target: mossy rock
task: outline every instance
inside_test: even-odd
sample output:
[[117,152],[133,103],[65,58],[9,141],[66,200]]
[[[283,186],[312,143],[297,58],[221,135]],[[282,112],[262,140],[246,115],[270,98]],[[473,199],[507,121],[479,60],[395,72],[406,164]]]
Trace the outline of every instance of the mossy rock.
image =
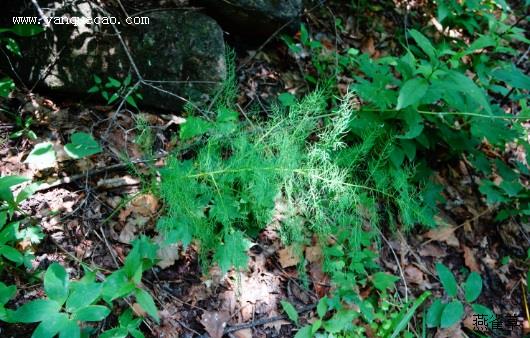
[[[200,104],[213,97],[226,78],[225,47],[222,31],[214,20],[198,12],[166,10],[147,13],[149,25],[128,25],[121,21],[116,25],[134,60],[144,80],[152,81],[152,85],[160,87],[162,91],[144,85],[140,90],[144,98],[142,104],[166,110],[176,110],[181,108],[184,102],[181,98]],[[94,74],[104,79],[108,76],[123,80],[130,72],[135,77],[134,69],[114,30],[112,25],[58,25],[52,23],[51,28],[36,36],[28,38],[17,38],[23,57],[10,56],[11,63],[19,76],[14,75],[4,55],[0,57],[0,68],[15,78],[19,78],[30,88],[35,85],[62,94],[71,94],[85,97],[89,88],[94,85]],[[88,2],[78,2],[75,6],[57,7],[53,16],[73,16],[93,19],[101,13]],[[52,9],[52,3],[45,6]],[[40,1],[42,8],[45,1]]]

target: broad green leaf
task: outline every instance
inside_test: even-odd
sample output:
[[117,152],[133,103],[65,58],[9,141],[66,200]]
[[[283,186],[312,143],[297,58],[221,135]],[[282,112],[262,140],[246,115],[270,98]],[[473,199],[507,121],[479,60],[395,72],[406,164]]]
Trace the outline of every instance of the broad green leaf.
[[283,93],[278,96],[278,100],[279,100],[282,106],[289,107],[295,104],[296,102],[296,97],[290,93],[286,92],[284,93]]
[[114,103],[114,102],[120,98],[120,97],[117,93],[113,93],[115,94],[112,94],[110,98],[108,99],[107,103],[110,104]]
[[431,294],[430,292],[426,291],[419,297],[415,300],[409,308],[408,304],[401,310],[397,317],[392,321],[391,328],[393,328],[392,334],[389,338],[394,338],[398,337],[401,332],[408,324],[414,314],[419,307]]
[[80,338],[81,336],[81,329],[76,322],[76,321],[72,320],[68,320],[64,325],[60,331],[59,334],[59,338]]
[[385,291],[387,289],[392,288],[395,286],[395,282],[399,280],[399,278],[393,275],[383,272],[378,272],[373,275],[372,280],[373,285],[379,290],[381,291]]
[[70,321],[65,313],[56,313],[54,314],[46,314],[46,319],[41,322],[37,327],[33,333],[31,337],[34,338],[51,338],[53,337],[62,330],[68,325]]
[[7,189],[25,182],[30,180],[28,178],[21,176],[5,176],[0,178],[0,189]]
[[5,77],[1,79],[0,80],[0,97],[8,97],[11,92],[15,87],[15,83],[14,82],[11,78]]
[[45,274],[44,279],[44,289],[46,293],[49,298],[56,301],[62,305],[65,301],[68,295],[68,291],[69,285],[68,275],[64,267],[57,263],[52,263],[48,268]]
[[399,110],[415,104],[419,102],[423,97],[426,93],[428,88],[428,82],[423,78],[419,77],[411,79],[404,83],[404,84],[400,90],[398,98],[397,103],[396,109]]
[[98,299],[101,293],[102,289],[102,284],[100,283],[90,282],[86,283],[74,282],[71,286],[71,291],[66,303],[66,307],[68,311],[72,312],[92,304]]
[[530,90],[530,77],[523,72],[512,64],[511,67],[501,69],[497,69],[493,71],[491,75],[496,79],[507,83],[512,87],[526,90]]
[[101,147],[97,141],[90,134],[83,132],[75,132],[71,137],[71,143],[66,144],[64,147],[65,152],[74,159],[78,159],[94,155],[101,152]]
[[310,338],[314,337],[312,327],[312,325],[308,325],[299,329],[295,335],[294,338]]
[[0,202],[3,200],[9,203],[15,203],[15,198],[13,197],[13,193],[10,188],[30,180],[22,176],[5,176],[0,178]]
[[44,30],[41,25],[21,24],[19,25],[14,25],[14,26],[10,28],[11,32],[12,32],[17,35],[23,37],[28,37],[36,35],[44,31]]
[[125,328],[113,328],[115,329],[108,330],[104,332],[99,335],[99,338],[126,338],[128,334],[128,330]]
[[414,29],[409,30],[409,32],[412,37],[416,42],[418,45],[433,62],[436,58],[436,51],[434,47],[432,45],[428,38],[427,38],[422,34],[418,31]]
[[107,82],[108,87],[120,88],[121,86],[121,82],[118,80],[114,78],[109,76],[108,79],[108,84]]
[[138,288],[135,291],[135,296],[138,303],[142,308],[145,311],[154,319],[158,322],[159,320],[158,311],[151,295],[146,291],[142,289]]
[[49,319],[60,310],[60,305],[56,301],[44,299],[37,299],[25,304],[20,307],[11,315],[13,319],[17,322],[24,323],[30,323],[37,322]]
[[476,300],[480,295],[483,286],[481,276],[476,272],[471,272],[468,277],[465,283],[463,289],[464,287],[465,298],[467,302],[472,302]]
[[427,326],[430,328],[438,327],[440,324],[441,316],[444,308],[446,304],[442,303],[441,299],[436,299],[433,303],[429,308],[427,312],[426,319]]
[[317,305],[317,313],[320,318],[323,318],[327,312],[328,308],[327,299],[327,297],[324,297],[320,299]]
[[100,321],[107,317],[110,313],[110,309],[104,306],[100,305],[90,305],[73,312],[73,319],[81,321]]
[[423,119],[421,115],[416,112],[412,110],[408,110],[404,112],[404,119],[406,123],[408,131],[405,134],[396,136],[397,138],[404,139],[414,139],[418,137],[422,132],[424,128]]
[[490,309],[487,307],[480,304],[471,304],[472,309],[474,313],[480,315],[484,315],[488,317],[486,318],[490,318],[495,317],[495,313]]
[[463,304],[459,301],[452,301],[445,306],[442,312],[440,322],[440,328],[447,328],[453,325],[461,320],[464,314],[464,308]]
[[13,298],[16,293],[16,286],[12,285],[8,286],[2,282],[0,282],[0,308],[4,305],[11,299]]
[[282,307],[284,311],[287,315],[289,319],[297,325],[298,325],[299,316],[297,311],[294,306],[290,303],[286,301],[282,300],[281,303]]
[[488,99],[483,89],[477,86],[474,81],[462,73],[452,70],[446,72],[447,76],[447,80],[450,80],[447,84],[447,89],[455,90],[462,93],[468,97],[472,99],[479,105],[487,112],[491,114],[492,112]]
[[359,315],[355,312],[350,310],[339,310],[328,320],[324,321],[323,326],[326,331],[330,333],[337,333],[349,327],[354,319]]
[[53,144],[49,142],[44,142],[35,145],[35,146],[26,159],[23,163],[28,163],[39,169],[43,169],[55,166],[56,160],[56,154],[53,148]]
[[131,293],[135,288],[134,283],[130,282],[123,270],[117,270],[107,277],[103,284],[102,292],[102,296],[105,301],[110,302],[117,298],[123,297]]
[[7,38],[6,41],[6,48],[11,52],[16,55],[20,57],[22,56],[19,46],[15,40],[11,38]]
[[455,278],[453,274],[446,266],[441,263],[437,263],[436,266],[436,270],[444,289],[450,297],[455,297],[457,294],[457,283]]
[[15,201],[17,205],[31,196],[36,192],[40,185],[39,183],[32,183],[21,190],[16,197]]
[[87,92],[88,93],[96,93],[100,91],[98,90],[100,90],[98,86],[94,86],[90,88]]
[[23,262],[23,254],[14,248],[8,245],[1,245],[0,248],[0,254],[9,260],[17,264],[22,264]]
[[126,97],[126,102],[133,106],[134,108],[139,109],[135,100],[133,96],[130,95]]
[[92,76],[94,77],[94,81],[96,84],[100,84],[102,83],[102,79],[98,76],[96,75]]
[[236,231],[233,233],[224,236],[224,242],[217,247],[215,256],[214,257],[219,266],[224,274],[232,267],[237,268],[244,268],[247,264],[248,258],[247,251],[250,243],[245,238],[242,232]]
[[189,139],[196,136],[202,135],[209,131],[213,127],[212,123],[209,122],[201,118],[191,116],[187,118],[185,123],[181,125],[179,136],[183,140]]

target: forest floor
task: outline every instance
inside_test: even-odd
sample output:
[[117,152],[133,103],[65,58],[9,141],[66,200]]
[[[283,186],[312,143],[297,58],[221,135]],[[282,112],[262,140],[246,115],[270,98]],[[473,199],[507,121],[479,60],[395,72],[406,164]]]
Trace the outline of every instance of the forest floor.
[[[8,140],[0,150],[0,171],[2,175],[19,174],[47,183],[21,207],[40,224],[46,236],[35,249],[35,266],[45,270],[52,261],[64,264],[72,277],[82,275],[81,262],[97,267],[102,271],[112,271],[122,265],[133,238],[142,233],[152,233],[163,204],[156,196],[144,190],[139,174],[147,168],[142,147],[137,141],[140,134],[135,113],[123,111],[116,115],[113,107],[33,94],[17,94],[17,103],[23,107],[20,111],[35,118],[35,134],[57,144],[58,164],[51,169],[37,170],[23,162],[33,146],[25,139]],[[280,300],[287,300],[301,310],[302,323],[315,317],[314,304],[330,291],[329,279],[321,270],[318,246],[305,247],[306,271],[304,277],[297,267],[300,259],[282,244],[272,225],[261,233],[251,250],[248,270],[239,272],[233,271],[224,276],[213,266],[207,274],[199,268],[196,249],[192,244],[184,253],[176,249],[163,255],[164,268],[158,266],[145,273],[143,281],[154,297],[160,311],[161,325],[145,320],[142,328],[145,333],[154,337],[207,337],[206,333],[225,331],[226,337],[291,337],[297,329],[281,311]],[[444,203],[440,205],[437,222],[443,226],[430,230],[419,227],[409,233],[383,231],[379,262],[386,271],[400,278],[397,292],[403,297],[417,296],[426,290],[442,297],[443,291],[433,265],[440,260],[457,272],[463,268],[482,273],[485,288],[478,301],[490,307],[496,314],[524,316],[523,294],[527,269],[525,258],[530,241],[530,225],[508,220],[499,225],[495,220],[495,207],[488,206],[480,196],[473,170],[466,160],[437,164],[437,182],[444,186]],[[236,41],[239,105],[242,113],[257,105],[261,108],[259,114],[267,114],[267,107],[282,91],[302,95],[310,88],[303,75],[312,72],[309,60],[293,56],[278,35],[257,47]],[[403,14],[387,8],[372,9],[362,21],[340,8],[326,7],[304,13],[304,20],[316,38],[331,50],[354,48],[375,57],[391,53],[397,45],[392,32],[404,23]],[[179,111],[163,114],[145,109],[142,113],[154,136],[155,166],[163,165],[166,157],[175,146],[175,135],[182,120]],[[73,161],[62,155],[59,145],[67,143],[67,136],[82,126],[92,126],[89,131],[104,147],[104,152],[82,160]],[[40,283],[20,279],[21,274],[13,268],[8,281],[22,290],[13,304],[21,304],[44,294]],[[466,337],[473,328],[473,317],[469,314],[460,326],[437,330],[436,337]],[[29,336],[33,326],[4,326],[1,335],[5,337]],[[128,163],[123,161],[123,149],[138,164],[132,172]],[[6,135],[17,126],[8,121],[0,126]],[[338,35],[334,23],[339,17],[345,29]],[[412,10],[404,20],[414,20],[420,15]],[[349,79],[343,77],[338,84],[346,89]],[[521,328],[514,328],[511,337],[521,336]],[[115,319],[110,317],[101,324],[110,327]],[[309,280],[307,289],[302,281],[306,276]]]

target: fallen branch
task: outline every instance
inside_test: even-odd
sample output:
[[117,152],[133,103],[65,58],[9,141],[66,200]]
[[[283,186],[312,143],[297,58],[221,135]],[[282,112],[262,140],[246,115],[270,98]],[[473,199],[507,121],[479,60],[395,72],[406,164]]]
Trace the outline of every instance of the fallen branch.
[[59,186],[66,184],[69,184],[78,180],[89,177],[97,175],[111,171],[115,171],[127,168],[130,164],[136,164],[147,163],[155,161],[168,155],[167,154],[163,154],[150,159],[140,159],[132,160],[127,163],[120,163],[113,165],[101,168],[90,170],[88,170],[83,173],[65,177],[61,179],[55,181],[51,183],[46,183],[42,184],[37,188],[35,192],[43,191]]
[[[228,334],[237,331],[250,328],[267,324],[273,322],[281,320],[286,320],[289,318],[284,315],[278,315],[280,316],[275,316],[261,319],[245,323],[232,326],[228,326],[224,331],[224,334]],[[312,310],[317,306],[314,304],[310,304],[296,309],[298,313],[304,313]]]

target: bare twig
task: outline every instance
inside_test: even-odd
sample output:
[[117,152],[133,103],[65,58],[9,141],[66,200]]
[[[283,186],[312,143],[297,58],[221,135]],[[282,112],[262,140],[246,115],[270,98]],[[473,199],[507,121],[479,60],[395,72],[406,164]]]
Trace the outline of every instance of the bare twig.
[[[285,320],[289,317],[282,315],[278,315],[280,316],[275,316],[256,320],[246,323],[230,326],[227,327],[224,331],[225,334],[229,334],[229,333],[241,330],[263,325],[280,320]],[[295,310],[299,313],[304,313],[313,310],[316,306],[314,303],[309,305],[303,306]]]

